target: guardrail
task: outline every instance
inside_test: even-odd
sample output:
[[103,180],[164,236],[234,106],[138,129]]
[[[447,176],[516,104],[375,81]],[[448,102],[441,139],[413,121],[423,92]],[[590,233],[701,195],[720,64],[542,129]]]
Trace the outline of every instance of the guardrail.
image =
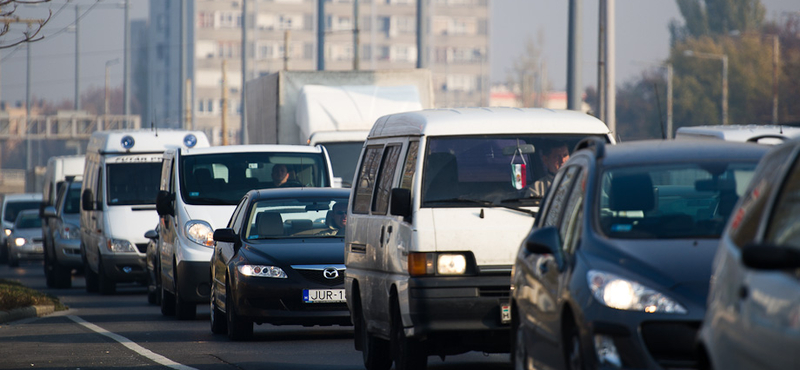
[[33,116],[27,120],[23,117],[0,117],[0,140],[5,139],[88,139],[94,131],[111,130],[137,129],[141,127],[140,117],[136,115],[109,115],[87,116],[71,116],[55,115],[53,116]]

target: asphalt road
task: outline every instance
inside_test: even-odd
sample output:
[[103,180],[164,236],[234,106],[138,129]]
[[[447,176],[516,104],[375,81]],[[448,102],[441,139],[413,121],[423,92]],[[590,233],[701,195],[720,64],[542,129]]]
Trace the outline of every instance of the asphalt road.
[[[353,333],[351,327],[315,327],[256,325],[253,340],[246,342],[231,342],[225,336],[213,335],[210,330],[208,306],[199,307],[197,320],[181,321],[161,315],[159,307],[147,303],[146,288],[138,285],[118,285],[117,295],[107,296],[85,292],[83,276],[73,276],[73,288],[65,290],[48,289],[45,284],[41,262],[22,262],[19,268],[10,268],[6,265],[0,266],[0,278],[19,281],[26,286],[58,296],[71,309],[39,318],[27,319],[0,325],[0,369],[164,369],[272,369],[293,370],[298,369],[347,370],[363,369],[361,353],[353,349]],[[486,354],[472,352],[463,355],[447,357],[444,361],[437,357],[429,357],[429,369],[510,369],[507,354]]]

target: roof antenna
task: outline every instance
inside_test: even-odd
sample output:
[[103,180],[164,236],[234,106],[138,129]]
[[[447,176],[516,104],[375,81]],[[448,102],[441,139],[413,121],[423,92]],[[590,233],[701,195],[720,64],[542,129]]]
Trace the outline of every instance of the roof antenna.
[[660,99],[658,89],[657,83],[653,83],[657,103],[660,121],[660,126],[662,135],[662,139],[666,140],[668,138],[667,137],[664,126],[663,115],[660,103]]

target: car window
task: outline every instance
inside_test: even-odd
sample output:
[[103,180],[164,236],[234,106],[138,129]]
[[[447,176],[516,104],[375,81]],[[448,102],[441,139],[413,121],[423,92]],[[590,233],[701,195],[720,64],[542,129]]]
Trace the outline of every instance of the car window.
[[252,203],[248,214],[247,223],[243,225],[245,229],[244,238],[248,240],[296,238],[312,238],[336,236],[337,234],[331,223],[334,213],[333,208],[337,203],[347,204],[348,200],[346,197],[320,197],[310,198],[288,198],[259,200]]
[[400,153],[401,146],[399,145],[390,145],[386,147],[384,153],[378,176],[378,181],[375,190],[372,209],[373,214],[381,215],[385,215],[387,212],[390,194],[394,176]]
[[564,210],[564,214],[559,231],[565,252],[570,253],[574,250],[580,237],[580,224],[583,214],[583,203],[586,186],[586,172],[581,169],[578,174]]
[[42,228],[42,219],[38,217],[38,214],[28,213],[30,214],[22,214],[17,217],[14,227],[18,229]]
[[238,232],[241,230],[242,221],[242,217],[241,213],[246,211],[246,205],[249,200],[249,198],[246,194],[240,201],[231,217],[227,226],[229,228],[231,228]]
[[800,217],[796,217],[800,212],[800,161],[795,161],[787,180],[785,182],[778,195],[775,203],[775,207],[767,223],[767,228],[764,240],[766,243],[790,247],[796,249],[800,249]]
[[162,162],[150,162],[148,163],[117,163],[107,165],[106,170],[108,178],[108,205],[133,205],[154,204],[158,193],[162,166]]
[[417,160],[419,148],[419,141],[413,141],[409,143],[404,167],[400,184],[400,188],[404,189],[411,190],[413,183],[413,179],[416,169]]
[[[70,186],[64,193],[65,198],[63,202],[59,202],[61,209],[58,210],[59,213],[68,214],[78,214],[80,211],[80,204],[81,190],[80,186]],[[58,198],[61,199],[61,194]]]
[[380,156],[383,145],[372,145],[367,147],[361,165],[358,175],[357,182],[353,186],[355,190],[352,213],[367,214],[370,208],[373,191],[376,181]]
[[762,159],[754,176],[737,209],[732,212],[729,230],[729,235],[733,243],[740,248],[755,240],[766,203],[772,192],[772,183],[779,180],[780,171],[793,153],[793,146],[781,146],[770,152]]
[[542,226],[544,227],[551,226],[559,226],[559,221],[564,210],[564,203],[569,193],[575,178],[579,170],[578,166],[570,166],[564,171],[560,181],[557,186],[551,198],[548,199],[549,203]]
[[749,182],[757,163],[744,161],[732,162],[709,161],[710,162],[635,166],[606,170],[602,176],[599,216],[602,232],[609,237],[626,239],[719,238],[734,206],[745,191],[741,182]]

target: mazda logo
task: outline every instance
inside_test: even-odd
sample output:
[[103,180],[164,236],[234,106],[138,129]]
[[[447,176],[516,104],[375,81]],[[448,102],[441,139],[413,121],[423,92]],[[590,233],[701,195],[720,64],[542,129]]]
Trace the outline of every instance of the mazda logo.
[[327,279],[334,279],[338,278],[339,274],[338,270],[336,268],[332,267],[328,267],[323,270],[323,276]]

